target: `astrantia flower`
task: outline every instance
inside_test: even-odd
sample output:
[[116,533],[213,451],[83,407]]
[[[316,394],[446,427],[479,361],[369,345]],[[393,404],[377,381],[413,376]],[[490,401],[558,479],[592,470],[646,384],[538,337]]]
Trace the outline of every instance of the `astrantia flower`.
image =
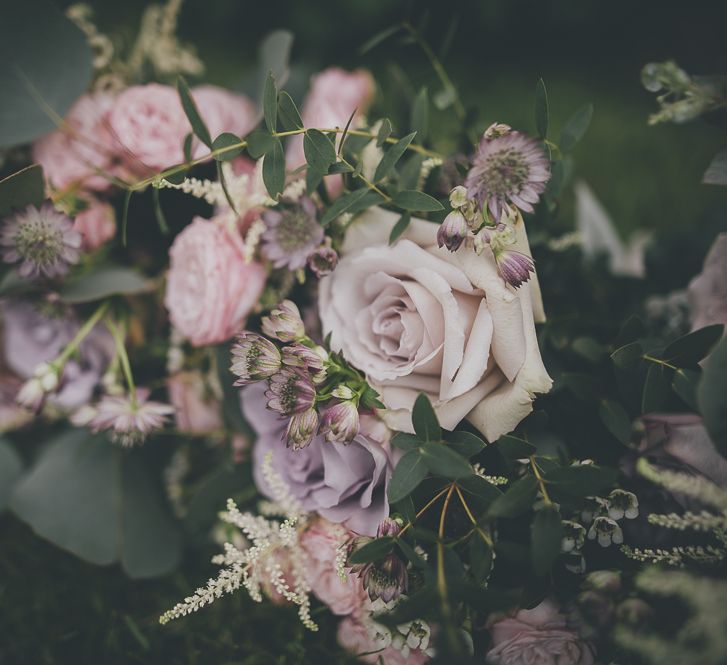
[[266,212],[262,217],[268,229],[262,235],[264,253],[276,268],[286,267],[291,270],[297,270],[305,267],[307,261],[322,242],[324,234],[323,228],[316,219],[316,207],[310,199],[303,197],[295,207],[288,207]]
[[359,432],[359,414],[356,405],[350,401],[342,401],[328,408],[323,416],[321,426],[321,434],[325,435],[326,441],[332,442],[350,443]]
[[51,278],[65,275],[70,265],[78,262],[82,240],[81,234],[73,229],[73,222],[65,215],[55,210],[51,203],[45,203],[40,208],[30,205],[6,219],[0,232],[0,243],[3,247],[3,260],[8,263],[19,263],[18,272],[22,277],[37,277],[41,275]]
[[488,208],[495,222],[499,221],[502,214],[513,204],[523,211],[532,212],[550,177],[550,168],[548,160],[537,141],[517,132],[509,133],[491,138],[484,136],[480,144],[465,182],[469,198],[477,201],[480,206]]
[[268,400],[267,404],[269,408],[283,415],[288,416],[301,413],[313,406],[316,394],[313,384],[310,378],[301,372],[293,369],[286,368],[272,376],[269,382],[269,388],[265,394]]
[[299,450],[308,446],[312,441],[318,427],[318,416],[317,412],[314,408],[310,408],[303,412],[293,415],[288,424],[285,434],[286,445],[294,450]]
[[313,273],[318,277],[323,277],[331,273],[335,268],[338,262],[338,255],[336,251],[330,247],[323,246],[319,248],[308,257],[308,264]]
[[92,431],[97,432],[104,430],[110,430],[112,440],[125,446],[129,446],[143,442],[150,433],[163,427],[167,420],[174,412],[174,408],[167,404],[148,400],[148,390],[138,389],[134,400],[131,396],[104,396],[96,406],[96,414],[89,424]]
[[[364,588],[368,593],[370,600],[374,601],[379,598],[387,604],[407,591],[409,582],[406,565],[396,554],[391,553],[383,559],[376,562],[351,567],[352,571],[358,573]],[[377,529],[377,538],[388,536],[397,536],[401,530],[401,525],[396,521],[390,518],[385,518]],[[366,545],[371,540],[358,538],[350,544],[348,554],[349,556],[361,547]]]
[[270,311],[269,316],[262,318],[262,330],[264,334],[285,343],[293,342],[302,339],[305,335],[305,328],[299,311],[295,303],[289,300],[284,300]]
[[497,249],[493,250],[498,271],[503,279],[510,285],[517,288],[530,279],[530,275],[534,272],[534,262],[530,257],[523,253],[515,250],[507,249]]
[[445,217],[438,230],[437,237],[437,243],[440,248],[444,246],[451,252],[455,252],[461,245],[468,233],[469,229],[467,222],[463,214],[458,210],[454,210]]
[[326,374],[324,368],[324,362],[327,357],[327,352],[321,347],[311,348],[300,343],[294,343],[289,346],[285,346],[282,351],[282,362],[287,366],[301,369],[311,373],[314,383],[321,383],[325,378]]
[[238,338],[231,351],[233,360],[230,371],[238,377],[234,385],[240,386],[268,378],[275,374],[281,367],[281,355],[277,347],[267,339],[257,334],[245,331]]

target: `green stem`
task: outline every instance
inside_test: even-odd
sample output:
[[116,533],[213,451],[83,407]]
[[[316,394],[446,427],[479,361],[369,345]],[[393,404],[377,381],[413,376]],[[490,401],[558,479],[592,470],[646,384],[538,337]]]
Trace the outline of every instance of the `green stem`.
[[[385,202],[391,203],[393,199],[372,182],[367,179],[361,172],[356,172],[354,168],[354,176],[358,178],[370,189],[374,191],[384,198]],[[354,167],[346,160],[341,156],[340,158],[342,162],[348,166],[353,169]]]
[[132,405],[135,409],[137,406],[137,397],[135,384],[128,356],[124,343],[124,335],[119,326],[111,319],[107,319],[106,324],[114,339],[117,353],[126,382]]
[[86,322],[81,327],[73,338],[63,350],[59,356],[51,363],[61,369],[70,356],[76,351],[80,344],[91,331],[105,313],[108,308],[108,302],[103,302],[96,310]]
[[537,481],[540,489],[541,494],[544,500],[547,505],[552,505],[552,501],[546,489],[545,482],[535,461],[534,455],[529,457],[532,470]]
[[663,360],[652,356],[647,354],[642,356],[643,359],[663,366],[675,371],[679,369],[678,367]]

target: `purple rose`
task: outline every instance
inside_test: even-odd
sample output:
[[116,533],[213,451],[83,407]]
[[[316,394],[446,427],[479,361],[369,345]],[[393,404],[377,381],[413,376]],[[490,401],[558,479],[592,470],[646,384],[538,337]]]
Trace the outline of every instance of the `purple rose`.
[[715,240],[705,260],[702,272],[690,282],[688,289],[688,295],[692,328],[698,329],[708,325],[720,323],[727,324],[727,233],[722,233]]
[[242,409],[246,418],[256,432],[257,440],[253,449],[253,469],[255,484],[264,495],[272,496],[261,472],[267,452],[272,452],[272,466],[286,483],[291,493],[300,500],[305,509],[316,512],[332,522],[343,523],[351,530],[364,535],[375,535],[378,525],[389,513],[386,491],[395,461],[388,442],[389,430],[380,420],[367,416],[361,417],[361,431],[350,444],[329,443],[321,436],[315,436],[311,444],[302,450],[294,451],[288,448],[283,441],[287,420],[266,408],[265,383],[261,382],[245,387],[241,393]]
[[[29,379],[39,363],[50,361],[57,357],[78,331],[79,323],[71,312],[56,316],[43,313],[28,303],[15,301],[7,301],[2,304],[3,338],[3,350],[7,366],[21,378]],[[72,410],[88,402],[114,354],[114,343],[110,334],[104,327],[97,325],[80,345],[78,354],[67,362],[63,370],[60,389],[52,396],[50,401],[63,409]]]

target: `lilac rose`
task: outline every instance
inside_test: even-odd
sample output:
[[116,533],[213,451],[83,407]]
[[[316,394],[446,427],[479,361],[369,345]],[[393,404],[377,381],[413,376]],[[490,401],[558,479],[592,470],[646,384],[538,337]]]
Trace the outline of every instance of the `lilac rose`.
[[253,449],[253,472],[256,485],[263,494],[272,496],[263,475],[263,465],[268,452],[272,452],[272,466],[285,482],[290,492],[299,499],[306,510],[313,511],[333,522],[345,524],[347,528],[360,534],[374,536],[379,524],[389,513],[386,491],[395,462],[389,443],[389,429],[375,417],[361,417],[361,431],[350,444],[328,443],[323,436],[316,436],[308,447],[297,451],[287,448],[283,440],[287,420],[266,408],[265,381],[245,387],[241,393],[242,411],[258,437]]

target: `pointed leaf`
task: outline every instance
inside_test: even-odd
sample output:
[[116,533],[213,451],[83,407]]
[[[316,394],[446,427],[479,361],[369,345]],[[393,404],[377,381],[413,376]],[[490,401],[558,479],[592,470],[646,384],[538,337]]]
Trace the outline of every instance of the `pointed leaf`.
[[271,198],[276,199],[283,190],[285,186],[285,158],[282,143],[279,138],[274,136],[272,150],[266,153],[263,162],[262,174],[264,183]]
[[582,138],[586,132],[590,124],[593,113],[593,105],[588,103],[576,111],[567,122],[561,133],[560,147],[563,152],[569,152]]
[[420,393],[415,402],[412,413],[412,425],[418,437],[423,441],[440,441],[442,438],[442,432],[435,412],[428,397],[424,393]]
[[363,188],[342,195],[337,198],[332,205],[324,214],[321,219],[321,225],[325,227],[329,224],[341,214],[350,208],[367,194],[368,190]]
[[681,367],[693,367],[706,357],[710,351],[722,337],[725,328],[721,323],[707,326],[689,333],[669,344],[662,354],[662,358],[671,364]]
[[355,551],[351,555],[348,559],[348,563],[353,564],[364,564],[374,562],[382,559],[393,551],[395,543],[395,539],[389,535],[373,540]]
[[687,405],[696,410],[698,409],[696,392],[701,378],[701,372],[680,368],[675,371],[672,383],[672,387],[675,392]]
[[208,147],[212,147],[212,141],[210,133],[205,123],[200,115],[196,104],[194,101],[187,83],[182,77],[178,77],[177,88],[183,109],[189,121],[195,135]]
[[431,474],[438,477],[442,477],[454,480],[472,475],[473,471],[471,466],[467,460],[457,452],[445,444],[429,441],[422,445],[422,456]]
[[377,134],[376,143],[377,147],[381,148],[385,143],[390,136],[393,130],[392,129],[391,121],[387,118],[384,118],[381,122],[381,124]]
[[469,432],[463,431],[454,431],[445,435],[447,446],[451,448],[464,457],[468,459],[480,452],[485,448],[486,444],[481,438]]
[[411,220],[411,213],[407,211],[403,213],[392,229],[389,238],[389,244],[391,245],[395,243],[398,239],[406,230],[410,224]]
[[330,138],[325,134],[317,129],[310,129],[305,132],[304,139],[304,151],[307,163],[312,167],[327,172],[330,165],[336,162],[336,155],[335,148]]
[[416,96],[412,108],[410,122],[410,129],[416,133],[417,142],[422,144],[425,140],[427,135],[429,122],[429,98],[427,88],[423,87]]
[[285,91],[281,91],[278,96],[278,117],[280,121],[282,129],[287,131],[301,129],[304,125],[297,107],[289,94]]
[[715,446],[723,457],[727,457],[727,337],[724,337],[710,355],[706,362],[700,383],[697,392],[697,402],[707,430]]
[[617,440],[626,446],[630,443],[632,427],[631,420],[623,406],[617,402],[610,400],[602,400],[599,409],[599,416],[606,427]]
[[374,182],[377,182],[389,175],[405,152],[417,133],[415,131],[399,140],[386,151],[381,161],[378,165],[374,174]]
[[271,134],[277,132],[278,94],[275,79],[272,71],[269,71],[265,83],[263,91],[263,113],[266,126],[268,130]]
[[509,518],[516,517],[530,510],[536,497],[538,489],[537,481],[534,476],[528,474],[517,481],[503,494],[494,501],[493,501],[488,510],[488,516],[499,518]]
[[563,531],[561,517],[556,505],[548,505],[537,511],[532,527],[532,541],[531,554],[533,569],[540,578],[548,573],[559,556]]
[[421,482],[427,476],[427,466],[418,450],[413,450],[406,453],[398,462],[390,479],[387,494],[390,503],[397,503],[409,495]]
[[430,211],[439,211],[444,209],[441,203],[429,195],[417,190],[403,190],[395,194],[393,198],[393,204],[406,210],[427,212]]

